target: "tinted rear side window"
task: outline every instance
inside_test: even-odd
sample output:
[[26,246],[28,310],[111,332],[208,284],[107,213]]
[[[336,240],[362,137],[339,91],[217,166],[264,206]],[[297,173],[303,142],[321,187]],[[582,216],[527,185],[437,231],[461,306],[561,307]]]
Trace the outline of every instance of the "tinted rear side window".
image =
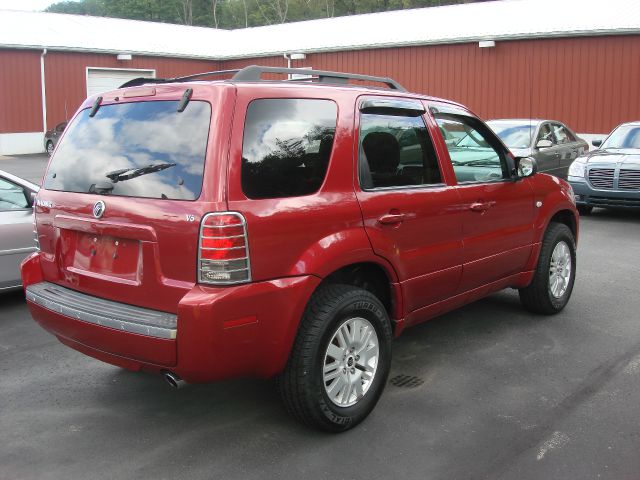
[[361,185],[364,189],[437,184],[442,182],[436,154],[422,117],[413,117],[398,115],[372,114],[362,114],[360,128],[360,148],[359,173]]
[[251,102],[248,108],[245,124],[242,159],[242,190],[248,198],[255,199],[287,197],[307,195],[316,192],[324,181],[333,144],[336,125],[337,107],[334,102],[327,100],[303,99],[262,99]]
[[82,111],[69,126],[65,136],[51,161],[44,184],[45,189],[73,192],[97,193],[109,195],[186,200],[195,200],[200,195],[211,113],[211,107],[207,102],[191,101],[183,112],[176,112],[178,101],[152,101],[101,106],[93,118],[89,117],[89,109]]

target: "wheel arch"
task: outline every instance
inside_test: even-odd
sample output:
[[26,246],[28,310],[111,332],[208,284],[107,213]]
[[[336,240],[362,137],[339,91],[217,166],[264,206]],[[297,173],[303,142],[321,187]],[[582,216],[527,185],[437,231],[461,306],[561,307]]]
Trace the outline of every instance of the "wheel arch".
[[377,297],[384,306],[392,322],[402,317],[402,299],[401,290],[397,281],[395,272],[390,265],[384,265],[379,261],[373,261],[369,260],[345,265],[335,270],[324,278],[317,289],[321,288],[325,285],[334,284],[343,284],[355,286],[368,291]]
[[[536,267],[541,251],[541,244],[545,233],[552,223],[558,223],[566,225],[571,231],[577,246],[579,227],[578,215],[576,210],[571,208],[567,205],[559,208],[554,212],[546,217],[546,221],[539,221],[536,228],[536,238],[533,250],[525,268],[525,272],[532,272]],[[529,281],[524,283],[529,283]]]
[[565,224],[571,231],[577,244],[578,232],[578,221],[575,214],[572,210],[568,209],[563,209],[558,211],[551,217],[547,223],[545,230],[548,228],[551,223],[558,223]]

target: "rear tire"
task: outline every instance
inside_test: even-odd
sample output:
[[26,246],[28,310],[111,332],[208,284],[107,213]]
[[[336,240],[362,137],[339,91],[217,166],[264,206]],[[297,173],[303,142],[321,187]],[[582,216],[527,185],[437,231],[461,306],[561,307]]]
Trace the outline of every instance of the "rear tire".
[[519,290],[520,300],[525,309],[537,313],[548,315],[560,312],[568,303],[574,285],[576,268],[576,253],[575,240],[572,232],[565,224],[551,223],[548,227],[543,239],[541,250],[533,280],[529,286]]
[[340,432],[350,429],[366,418],[375,406],[386,384],[391,362],[391,326],[386,310],[380,301],[370,292],[348,285],[328,285],[319,289],[312,297],[302,318],[290,357],[284,371],[278,378],[278,388],[287,411],[299,421],[308,426],[332,432]]

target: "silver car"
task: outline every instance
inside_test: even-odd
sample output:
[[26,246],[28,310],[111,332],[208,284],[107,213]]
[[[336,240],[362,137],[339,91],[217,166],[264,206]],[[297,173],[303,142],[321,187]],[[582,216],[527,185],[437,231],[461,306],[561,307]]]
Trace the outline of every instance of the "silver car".
[[589,151],[588,143],[577,136],[574,132],[561,122],[552,120],[505,119],[487,121],[487,123],[501,139],[516,157],[530,156],[536,159],[539,171],[567,179],[568,168],[577,157]]
[[30,182],[0,170],[0,291],[21,287],[20,265],[21,261],[32,252],[36,250],[34,241],[33,212],[32,206],[34,195],[39,190],[38,186]]
[[589,214],[594,207],[613,208],[640,208],[640,120],[623,124],[614,129],[604,142],[596,140],[592,144],[600,148],[582,157],[578,158],[570,167],[568,180],[575,192],[576,204],[581,214]]

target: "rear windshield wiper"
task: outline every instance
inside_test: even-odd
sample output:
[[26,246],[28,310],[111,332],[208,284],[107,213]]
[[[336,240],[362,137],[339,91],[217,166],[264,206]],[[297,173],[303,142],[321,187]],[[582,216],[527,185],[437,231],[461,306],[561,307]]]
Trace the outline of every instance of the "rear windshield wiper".
[[108,172],[105,176],[115,183],[127,180],[151,173],[163,170],[178,165],[175,163],[162,163],[158,164],[152,164],[144,167],[121,169]]

